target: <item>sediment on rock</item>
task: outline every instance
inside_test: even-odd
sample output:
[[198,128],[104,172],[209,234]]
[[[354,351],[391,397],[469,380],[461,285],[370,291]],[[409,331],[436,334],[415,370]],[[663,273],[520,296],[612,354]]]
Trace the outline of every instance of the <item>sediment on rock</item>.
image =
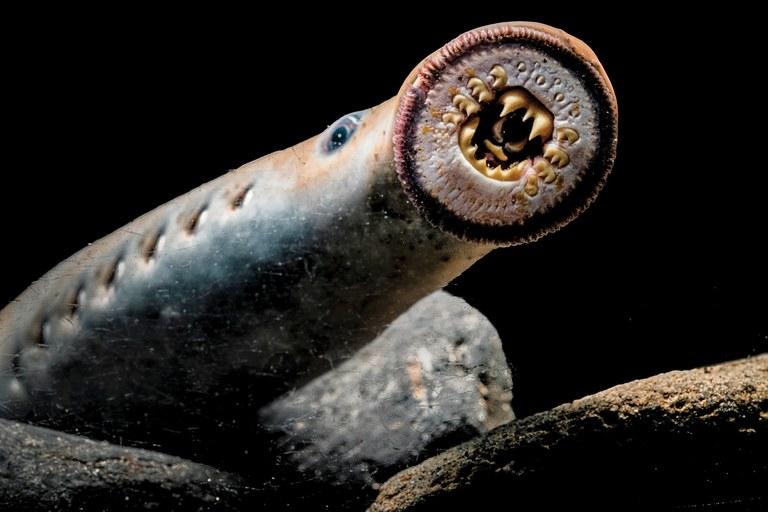
[[223,511],[241,510],[251,492],[241,479],[206,466],[175,457],[146,450],[121,447],[47,429],[0,419],[0,510],[7,511],[123,511],[133,510],[196,511],[212,510]]
[[370,512],[438,510],[475,507],[480,503],[508,503],[521,510],[551,506],[587,506],[591,509],[698,510],[764,510],[768,505],[768,396],[768,353],[755,357],[689,371],[676,371],[621,385],[556,408],[507,424],[480,438],[474,439],[393,476],[382,488]]
[[272,509],[316,509],[318,503],[353,510],[362,509],[376,495],[376,486],[398,470],[512,419],[510,373],[497,332],[483,315],[460,299],[439,291],[420,301],[356,356],[333,371],[273,403],[261,412],[264,429],[252,433],[261,450],[244,455],[254,462],[253,473],[238,477],[183,459],[149,451],[118,446],[20,423],[0,419],[0,510],[144,510],[148,508],[167,510],[243,510],[254,506]]
[[275,402],[261,412],[262,424],[276,436],[275,448],[282,467],[278,468],[282,482],[292,488],[291,497],[314,504],[332,495],[347,506],[356,501],[362,509],[375,495],[375,487],[397,471],[515,418],[511,410],[512,380],[500,339],[495,329],[483,315],[461,299],[440,290],[421,300],[395,321],[375,340],[342,365],[298,390]]

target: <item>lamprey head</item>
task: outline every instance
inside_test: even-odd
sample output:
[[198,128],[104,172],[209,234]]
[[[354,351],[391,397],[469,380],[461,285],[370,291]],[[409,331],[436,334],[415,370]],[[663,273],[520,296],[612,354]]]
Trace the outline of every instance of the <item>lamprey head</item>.
[[404,84],[396,120],[394,141],[398,174],[412,200],[434,224],[462,238],[508,244],[531,241],[566,224],[587,207],[599,192],[614,161],[617,138],[617,106],[612,86],[593,52],[582,42],[556,29],[534,23],[507,23],[476,29],[459,37],[423,61]]

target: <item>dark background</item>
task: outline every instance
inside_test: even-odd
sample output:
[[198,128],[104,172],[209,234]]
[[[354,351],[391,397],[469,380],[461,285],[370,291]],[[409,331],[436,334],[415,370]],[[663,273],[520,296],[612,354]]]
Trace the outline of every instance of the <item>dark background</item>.
[[536,8],[476,2],[466,6],[430,5],[428,14],[378,3],[352,9],[332,2],[309,14],[295,3],[259,14],[178,11],[171,13],[42,13],[5,21],[19,30],[9,40],[4,51],[2,224],[0,302],[6,303],[60,260],[146,211],[240,164],[313,136],[343,114],[374,105],[391,97],[420,59],[466,29],[496,21],[530,19],[558,26],[590,43],[608,71],[618,95],[621,116],[619,153],[613,176],[596,204],[573,224],[537,244],[495,251],[449,287],[488,315],[499,330],[515,372],[517,414],[526,414],[618,383],[668,370],[718,362],[768,350],[766,251],[766,140],[757,123],[766,93],[756,56],[757,38],[734,13],[691,11],[675,19],[658,6],[626,5],[621,15],[606,9],[586,13],[578,2],[562,7],[545,4]]

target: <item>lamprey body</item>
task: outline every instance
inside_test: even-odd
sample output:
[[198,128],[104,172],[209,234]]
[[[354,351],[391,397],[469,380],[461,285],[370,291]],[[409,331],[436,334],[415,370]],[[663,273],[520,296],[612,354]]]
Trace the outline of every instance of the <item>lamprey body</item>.
[[158,445],[169,451],[208,460],[247,458],[249,440],[258,426],[257,409],[351,355],[418,299],[448,283],[495,247],[532,241],[570,221],[594,199],[612,166],[617,138],[617,110],[612,88],[596,57],[586,45],[556,29],[532,23],[506,23],[469,31],[422,61],[408,77],[397,96],[368,110],[343,117],[319,136],[247,164],[164,205],[84,249],[47,273],[0,313],[0,414],[104,438]]

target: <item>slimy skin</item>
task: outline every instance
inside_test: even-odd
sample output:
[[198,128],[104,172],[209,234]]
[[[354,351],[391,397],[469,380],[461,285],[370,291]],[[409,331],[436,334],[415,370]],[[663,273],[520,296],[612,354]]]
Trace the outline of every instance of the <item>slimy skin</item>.
[[569,222],[593,200],[611,167],[616,143],[616,107],[612,89],[594,54],[582,43],[555,29],[535,24],[508,23],[477,29],[456,39],[418,65],[396,97],[366,111],[347,116],[316,137],[247,164],[160,207],[84,249],[51,270],[0,312],[0,416],[22,419],[101,438],[151,444],[172,452],[208,460],[247,458],[247,441],[258,428],[257,409],[350,356],[417,300],[451,281],[495,247],[531,241]]
[[328,155],[323,154],[324,135],[246,165],[155,210],[68,259],[36,282],[0,314],[2,414],[99,437],[136,439],[136,432],[147,432],[148,441],[168,446],[174,440],[162,440],[165,432],[213,430],[216,423],[238,421],[237,431],[255,429],[244,424],[250,413],[287,390],[324,371],[368,341],[419,298],[445,285],[494,246],[467,242],[435,229],[407,202],[393,168],[391,126],[396,102],[391,100],[364,113],[352,143]]

